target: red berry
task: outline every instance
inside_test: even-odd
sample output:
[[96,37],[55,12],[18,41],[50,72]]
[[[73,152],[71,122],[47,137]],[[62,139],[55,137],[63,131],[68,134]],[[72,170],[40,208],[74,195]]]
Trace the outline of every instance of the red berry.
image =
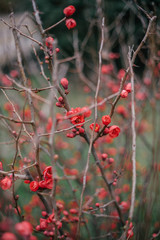
[[128,229],[127,236],[128,240],[129,239],[133,237],[134,234],[131,228],[129,231]]
[[126,98],[128,96],[128,92],[126,90],[122,90],[121,95],[122,98]]
[[60,108],[64,106],[59,102],[56,102],[56,106]]
[[55,49],[58,54],[60,50],[59,48],[58,48]]
[[114,163],[114,159],[113,158],[109,158],[108,161],[109,165],[110,164]]
[[107,159],[106,158],[108,157],[108,154],[104,153],[102,154],[101,155],[103,161]]
[[102,122],[105,126],[106,125],[110,124],[111,120],[110,116],[108,115],[106,115],[102,117]]
[[70,18],[71,19],[67,19],[66,22],[66,26],[69,30],[75,27],[76,27],[76,21],[74,19]]
[[37,191],[39,187],[39,183],[36,181],[32,181],[30,184],[30,190],[34,192],[36,192]]
[[67,90],[68,88],[68,80],[66,78],[62,78],[61,80],[61,84],[64,89]]
[[1,240],[17,240],[16,236],[12,233],[8,232],[5,233],[1,236]]
[[99,208],[101,206],[99,205],[101,204],[97,203],[94,205]]
[[64,13],[66,17],[71,17],[69,16],[73,15],[76,10],[74,6],[71,5],[67,7],[63,10],[63,14]]

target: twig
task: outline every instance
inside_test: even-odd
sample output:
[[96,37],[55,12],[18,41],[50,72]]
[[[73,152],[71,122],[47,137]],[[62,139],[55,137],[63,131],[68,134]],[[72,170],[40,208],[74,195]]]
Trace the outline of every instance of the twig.
[[66,17],[65,17],[59,21],[51,26],[45,29],[44,32],[46,32],[50,30],[55,27],[61,23],[66,20]]
[[131,199],[131,203],[129,215],[129,220],[131,221],[133,217],[134,208],[135,200],[136,181],[136,137],[135,122],[136,118],[135,117],[135,107],[134,90],[134,74],[132,65],[131,56],[131,49],[129,48],[128,58],[130,71],[131,75],[131,89],[132,87],[131,96],[131,108],[132,120],[131,124],[132,134],[132,188]]

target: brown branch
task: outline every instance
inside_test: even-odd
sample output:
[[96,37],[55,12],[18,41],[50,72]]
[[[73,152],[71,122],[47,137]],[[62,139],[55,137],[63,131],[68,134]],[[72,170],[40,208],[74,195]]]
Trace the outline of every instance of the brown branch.
[[65,17],[59,21],[51,26],[44,30],[44,32],[46,32],[52,29],[61,23],[66,20],[66,17]]

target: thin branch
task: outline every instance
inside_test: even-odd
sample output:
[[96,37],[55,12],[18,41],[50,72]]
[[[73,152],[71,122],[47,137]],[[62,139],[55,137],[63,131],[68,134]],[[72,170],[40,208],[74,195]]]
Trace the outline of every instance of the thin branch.
[[136,121],[135,114],[135,108],[134,85],[134,74],[132,65],[131,56],[131,49],[129,49],[128,57],[129,65],[131,76],[131,89],[132,87],[131,96],[131,108],[132,120],[131,124],[132,134],[132,188],[131,199],[131,203],[129,215],[129,220],[131,221],[133,217],[134,208],[135,200],[136,182],[136,138],[135,121]]

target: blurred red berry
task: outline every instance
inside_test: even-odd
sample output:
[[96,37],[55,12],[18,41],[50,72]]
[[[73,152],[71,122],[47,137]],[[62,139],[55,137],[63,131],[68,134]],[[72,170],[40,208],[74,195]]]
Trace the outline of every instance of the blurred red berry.
[[18,222],[15,226],[16,231],[21,235],[25,237],[30,236],[31,235],[33,230],[32,226],[29,222],[25,221],[19,223]]
[[1,240],[17,240],[16,236],[12,233],[8,232],[5,233],[1,236]]
[[129,93],[125,90],[122,90],[121,94],[120,94],[122,98],[127,98],[128,94]]
[[6,176],[5,178],[0,181],[0,187],[4,190],[10,189],[12,185],[12,181],[11,178],[10,178]]

